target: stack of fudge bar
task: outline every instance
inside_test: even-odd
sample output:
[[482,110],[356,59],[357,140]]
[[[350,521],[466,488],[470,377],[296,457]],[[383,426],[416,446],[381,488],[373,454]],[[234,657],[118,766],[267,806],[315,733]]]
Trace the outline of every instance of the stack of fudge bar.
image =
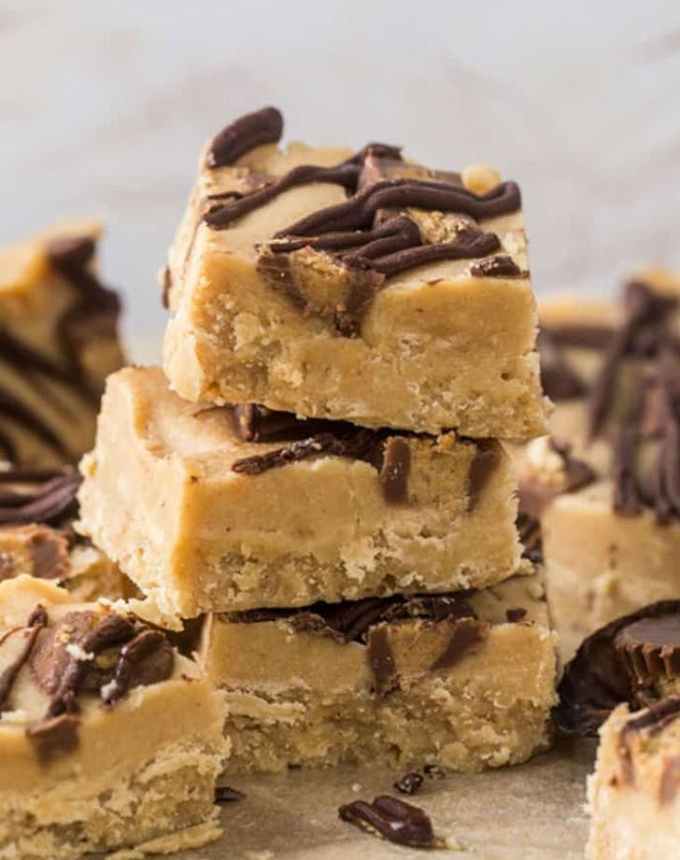
[[544,387],[556,406],[551,421],[551,436],[529,442],[521,455],[520,479],[522,508],[541,521],[549,600],[565,657],[571,656],[582,639],[597,628],[648,603],[680,595],[680,574],[677,562],[680,539],[680,354],[678,328],[680,317],[680,280],[669,273],[656,270],[642,273],[625,285],[618,302],[589,301],[579,297],[553,299],[542,304],[540,346]]
[[119,302],[116,294],[101,283],[96,271],[97,225],[70,223],[0,252],[0,760],[0,858],[76,858],[93,851],[141,844],[159,852],[199,844],[219,836],[214,788],[229,748],[223,733],[225,703],[198,665],[177,652],[170,635],[141,621],[126,609],[115,610],[110,601],[134,597],[137,591],[117,566],[75,529],[80,478],[74,464],[94,443],[95,421],[106,376],[124,363],[117,332]]
[[231,771],[369,761],[471,770],[523,761],[549,743],[549,712],[555,701],[555,649],[539,575],[520,559],[515,476],[499,439],[527,439],[545,433],[545,404],[540,387],[534,301],[529,281],[519,188],[486,167],[442,173],[405,160],[397,147],[372,142],[359,151],[278,144],[282,135],[282,115],[271,107],[239,119],[214,137],[201,157],[200,174],[161,280],[169,317],[163,368],[128,368],[110,377],[102,405],[95,449],[83,462],[82,528],[129,576],[167,625],[203,616],[199,656],[210,680],[227,694]]

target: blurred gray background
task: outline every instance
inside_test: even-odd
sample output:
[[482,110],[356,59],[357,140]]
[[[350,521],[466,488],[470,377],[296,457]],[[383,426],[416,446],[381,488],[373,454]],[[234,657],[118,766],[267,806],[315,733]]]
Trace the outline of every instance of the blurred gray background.
[[372,138],[405,145],[410,155],[444,168],[474,161],[490,162],[523,185],[535,287],[540,294],[562,289],[609,292],[626,272],[648,262],[680,267],[680,3],[657,0],[560,3],[536,0],[399,3],[395,0],[331,0],[272,2],[157,0],[51,0],[0,1],[0,171],[4,204],[0,212],[0,241],[12,241],[58,218],[93,214],[107,221],[104,268],[107,280],[123,289],[128,304],[127,329],[137,357],[154,356],[164,321],[155,280],[194,176],[197,154],[203,141],[236,115],[271,102],[285,110],[288,138],[359,146]]

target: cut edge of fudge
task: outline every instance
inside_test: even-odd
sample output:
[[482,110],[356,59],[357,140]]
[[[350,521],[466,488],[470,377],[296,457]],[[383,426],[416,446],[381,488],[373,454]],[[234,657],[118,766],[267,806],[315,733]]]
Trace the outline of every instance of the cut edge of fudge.
[[186,839],[209,841],[219,835],[214,787],[230,747],[222,732],[225,711],[224,696],[212,687],[194,662],[176,653],[163,632],[99,604],[76,604],[68,593],[52,583],[24,576],[0,584],[0,658],[4,668],[0,693],[0,745],[3,749],[3,767],[0,776],[0,851],[28,858],[72,858],[101,849],[128,848],[163,837],[175,836],[181,842],[184,829],[202,826]]
[[207,675],[226,692],[230,710],[225,729],[233,744],[229,771],[278,771],[290,766],[331,766],[343,763],[379,762],[399,768],[436,764],[453,770],[474,771],[523,761],[551,744],[550,713],[556,702],[556,636],[551,632],[540,573],[515,577],[498,586],[462,594],[402,596],[306,607],[298,610],[265,610],[209,616],[203,631],[201,655]]
[[514,472],[498,442],[459,439],[453,434],[435,437],[349,427],[349,437],[338,429],[294,442],[243,440],[235,429],[232,408],[191,405],[171,393],[159,369],[129,368],[109,377],[94,451],[84,459],[80,528],[94,540],[163,612],[191,618],[203,611],[303,605],[318,599],[332,601],[381,593],[452,590],[487,585],[511,576],[519,560]]
[[164,365],[173,386],[187,400],[221,402],[253,402],[310,417],[343,419],[368,426],[389,426],[436,433],[449,427],[474,437],[525,438],[546,432],[546,406],[541,393],[535,342],[537,316],[526,269],[526,242],[521,222],[519,188],[487,168],[472,168],[460,174],[432,170],[403,160],[397,148],[373,143],[356,153],[343,149],[314,149],[293,143],[284,151],[251,140],[235,161],[214,163],[206,158],[162,279],[172,315],[166,335]]
[[588,781],[588,801],[591,823],[586,853],[587,860],[609,860],[614,857],[624,860],[672,860],[676,856],[680,830],[678,826],[678,791],[680,787],[680,698],[675,695],[632,715],[626,704],[617,707],[600,729],[600,742],[595,769]]

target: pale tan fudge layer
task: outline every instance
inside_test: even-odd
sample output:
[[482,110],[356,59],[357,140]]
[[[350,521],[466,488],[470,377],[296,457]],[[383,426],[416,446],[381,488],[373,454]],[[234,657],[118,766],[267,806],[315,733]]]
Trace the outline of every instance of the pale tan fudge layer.
[[[0,250],[0,433],[0,456],[17,464],[28,464],[34,467],[74,463],[93,445],[99,397],[106,376],[124,363],[116,328],[117,313],[105,307],[100,296],[93,296],[92,287],[78,288],[56,269],[49,257],[50,243],[79,239],[97,243],[101,229],[90,222],[69,224],[47,231],[32,239]],[[94,266],[91,261],[86,267],[90,272]]]
[[23,575],[50,580],[65,587],[76,601],[85,602],[104,597],[114,600],[134,597],[137,593],[134,585],[103,552],[86,541],[75,541],[59,529],[37,524],[0,527],[0,581]]
[[[589,798],[592,820],[586,855],[589,860],[677,860],[680,841],[680,724],[677,713],[665,724],[654,721],[647,727],[635,728],[636,724],[650,719],[650,710],[630,715],[626,704],[616,709],[600,730],[600,744],[595,772],[589,781]],[[673,699],[655,707],[673,709]]]
[[[493,584],[511,575],[518,561],[515,484],[509,461],[497,443],[461,441],[453,434],[435,437],[405,437],[411,456],[406,503],[389,503],[382,492],[379,471],[369,463],[338,456],[321,455],[254,475],[235,472],[231,467],[238,459],[277,450],[281,443],[245,443],[236,437],[229,409],[194,405],[171,393],[160,370],[128,368],[110,377],[103,401],[96,448],[83,462],[84,483],[80,492],[82,528],[163,611],[190,618],[204,611],[225,611],[270,606],[294,606],[400,592],[442,591]],[[471,497],[471,471],[479,454],[495,460],[479,493]]]
[[[440,621],[412,619],[381,623],[369,631],[369,643],[338,641],[324,632],[301,629],[290,619],[245,623],[232,616],[211,616],[205,632],[202,658],[210,679],[227,691],[229,713],[225,730],[234,747],[228,770],[278,771],[292,765],[319,766],[381,762],[399,768],[434,763],[463,772],[521,762],[549,745],[549,711],[556,702],[554,690],[556,669],[555,638],[551,631],[540,576],[516,577],[500,585],[475,593],[468,601],[486,631],[480,642],[454,649],[457,657],[448,663],[443,657],[469,619]],[[384,635],[394,659],[396,687],[379,696],[371,663],[371,635]],[[526,610],[520,621],[508,622],[507,610]]]
[[[75,746],[55,740],[48,754],[39,755],[38,747],[25,732],[44,717],[50,698],[37,683],[29,665],[22,665],[0,719],[0,857],[4,860],[43,858],[77,858],[92,851],[131,846],[200,824],[214,824],[216,813],[214,802],[215,782],[228,749],[221,735],[225,711],[222,695],[214,691],[193,662],[175,654],[174,670],[168,680],[134,688],[114,707],[105,707],[93,694],[79,694],[80,713]],[[94,604],[75,604],[68,592],[42,580],[22,577],[0,584],[0,654],[0,665],[4,669],[14,660],[25,639],[23,627],[37,603],[46,609],[51,626],[73,611],[88,610],[105,614],[107,610]],[[217,837],[219,828],[205,826],[205,838]],[[88,659],[75,649],[76,659]]]
[[[301,217],[347,199],[341,186],[319,182],[289,189],[272,202],[241,218],[228,229],[214,230],[201,220],[211,195],[244,190],[257,175],[281,176],[298,165],[335,165],[353,154],[344,148],[316,149],[293,143],[284,151],[266,144],[241,157],[234,166],[212,169],[203,166],[169,257],[169,297],[172,314],[165,337],[164,367],[175,391],[191,401],[254,402],[303,415],[348,420],[364,426],[389,426],[434,433],[453,428],[468,436],[525,439],[545,431],[545,414],[535,350],[536,314],[529,278],[479,277],[471,275],[472,260],[437,262],[389,277],[363,317],[357,337],[340,337],[324,318],[303,313],[265,279],[257,267],[258,247]],[[527,270],[526,239],[520,212],[479,222],[484,230],[497,233],[503,246],[497,253],[511,256],[522,271]],[[307,274],[326,290],[341,289],[341,274],[312,258]],[[476,194],[490,190],[500,179],[487,169],[483,188],[474,184],[475,171],[462,172]],[[442,213],[419,212],[435,228]]]
[[[680,524],[675,521],[660,526],[653,511],[646,509],[638,516],[622,516],[613,509],[612,454],[612,434],[588,441],[588,405],[584,397],[556,401],[550,423],[552,438],[571,445],[571,455],[587,463],[595,472],[595,482],[578,491],[562,493],[567,481],[565,461],[545,439],[534,440],[513,452],[518,461],[521,485],[544,489],[545,503],[541,516],[548,595],[564,658],[570,658],[583,637],[614,619],[657,600],[677,597],[680,592],[680,572],[676,561],[680,547]],[[540,318],[547,329],[569,326],[596,326],[616,328],[623,322],[621,304],[566,296],[540,304]],[[590,386],[602,363],[603,351],[583,348],[562,348],[563,355],[585,383]],[[680,284],[671,274],[659,271],[648,271],[639,276],[658,291],[671,295],[680,293]],[[628,359],[622,371],[624,391],[632,386],[642,364]],[[622,403],[616,402],[611,426],[619,420]],[[643,459],[654,452],[643,447]]]

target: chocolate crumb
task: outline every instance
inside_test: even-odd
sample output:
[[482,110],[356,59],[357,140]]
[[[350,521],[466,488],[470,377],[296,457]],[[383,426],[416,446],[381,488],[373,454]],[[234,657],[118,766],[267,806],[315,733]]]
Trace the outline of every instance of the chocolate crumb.
[[222,804],[240,801],[246,797],[244,793],[232,787],[224,785],[226,786],[217,786],[215,790],[215,803]]
[[519,607],[517,608],[510,608],[506,610],[506,618],[509,623],[516,623],[523,620],[527,614],[527,609]]
[[424,779],[423,775],[415,771],[411,771],[403,775],[399,780],[394,783],[394,788],[403,794],[412,795],[416,794],[422,786]]
[[394,843],[411,847],[432,849],[441,845],[440,841],[435,836],[429,816],[420,808],[388,795],[378,796],[372,803],[358,800],[340,807],[338,811],[342,820]]

